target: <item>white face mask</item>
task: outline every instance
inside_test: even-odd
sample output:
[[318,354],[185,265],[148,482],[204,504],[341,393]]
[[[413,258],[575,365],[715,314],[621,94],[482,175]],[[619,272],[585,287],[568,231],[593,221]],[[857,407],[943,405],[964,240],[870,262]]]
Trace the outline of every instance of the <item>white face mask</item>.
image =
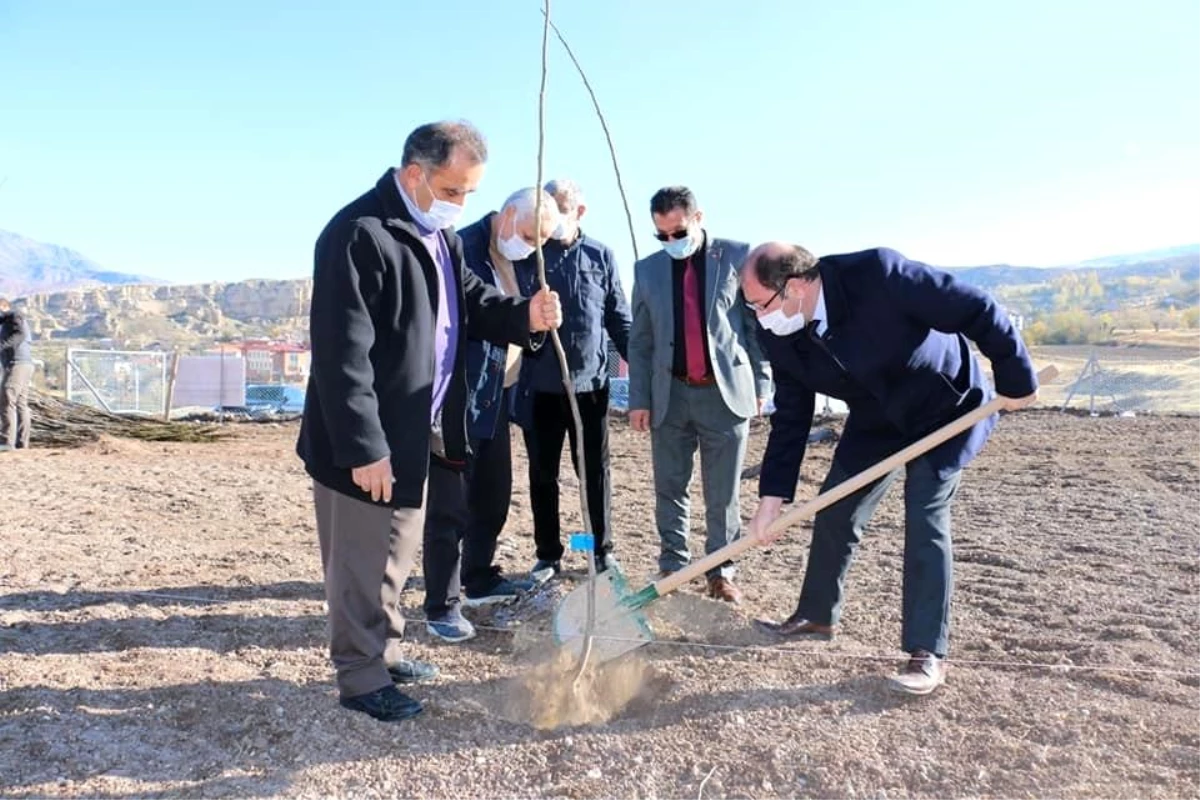
[[806,321],[803,313],[799,312],[794,316],[789,317],[783,312],[782,308],[778,308],[758,318],[759,324],[765,329],[778,336],[788,336],[801,330],[805,327]]
[[525,259],[534,252],[535,247],[522,240],[517,230],[515,217],[512,222],[513,228],[513,235],[509,237],[499,237],[498,242],[498,250],[502,256],[510,261],[519,261]]
[[560,212],[559,222],[550,237],[565,243],[574,240],[578,228],[578,221],[575,217],[574,212],[570,214],[564,214]]
[[418,222],[424,227],[435,230],[439,230],[453,226],[460,220],[464,210],[464,206],[439,199],[434,194],[424,174],[423,181],[432,198],[432,202],[428,211],[421,211],[418,207]]

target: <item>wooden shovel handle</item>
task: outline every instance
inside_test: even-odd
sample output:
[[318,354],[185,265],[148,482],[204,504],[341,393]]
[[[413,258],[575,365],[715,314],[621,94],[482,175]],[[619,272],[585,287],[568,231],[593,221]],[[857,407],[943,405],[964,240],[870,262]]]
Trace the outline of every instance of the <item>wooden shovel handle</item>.
[[[768,528],[768,532],[774,533],[794,525],[803,520],[814,517],[817,513],[966,430],[1000,410],[1006,399],[1000,396],[957,419],[865,470],[777,518]],[[758,542],[756,537],[744,536],[678,571],[654,583],[657,595],[661,597],[746,551]],[[1037,374],[1039,385],[1053,380],[1058,374],[1057,368],[1050,364]]]

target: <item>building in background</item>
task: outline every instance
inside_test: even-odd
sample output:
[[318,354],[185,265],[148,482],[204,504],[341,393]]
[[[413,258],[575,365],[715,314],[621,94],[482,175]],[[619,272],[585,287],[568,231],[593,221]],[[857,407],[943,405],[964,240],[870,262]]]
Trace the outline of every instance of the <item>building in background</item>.
[[308,348],[297,344],[267,340],[245,340],[240,342],[222,344],[211,351],[218,353],[222,352],[239,354],[245,361],[245,375],[247,383],[260,384],[303,384],[307,382],[311,363],[311,353]]

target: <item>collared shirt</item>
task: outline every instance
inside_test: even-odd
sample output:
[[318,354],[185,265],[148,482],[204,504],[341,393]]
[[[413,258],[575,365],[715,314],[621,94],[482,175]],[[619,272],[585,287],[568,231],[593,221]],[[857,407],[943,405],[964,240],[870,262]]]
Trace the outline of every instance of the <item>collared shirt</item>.
[[819,289],[817,301],[811,320],[817,322],[816,331],[817,335],[822,336],[825,334],[828,328],[827,321],[827,312],[823,286]]
[[709,336],[706,297],[706,275],[707,233],[704,232],[701,243],[693,254],[685,259],[671,259],[672,269],[674,324],[673,374],[678,377],[687,376],[687,350],[685,325],[684,274],[690,259],[695,273],[700,311],[702,335],[705,341],[704,353],[707,373],[712,376],[713,370],[707,340]]
[[456,356],[458,332],[458,298],[453,263],[444,237],[440,231],[427,229],[416,221],[420,212],[415,203],[407,194],[395,174],[393,176],[400,194],[421,235],[421,239],[437,268],[435,272],[438,280],[437,309],[434,336],[434,370],[432,388],[431,419],[437,429],[441,410],[452,378]]

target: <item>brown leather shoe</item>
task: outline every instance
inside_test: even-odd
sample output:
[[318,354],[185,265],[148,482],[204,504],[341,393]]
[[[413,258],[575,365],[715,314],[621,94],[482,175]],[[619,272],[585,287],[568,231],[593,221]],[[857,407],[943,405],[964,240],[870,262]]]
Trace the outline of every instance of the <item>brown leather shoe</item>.
[[742,593],[730,579],[718,575],[709,578],[707,582],[707,593],[709,597],[715,599],[733,604],[740,604],[742,600]]
[[756,625],[766,631],[778,636],[800,639],[812,639],[828,641],[834,637],[834,631],[833,626],[818,624],[794,614],[785,621],[778,623],[767,620],[756,620]]

